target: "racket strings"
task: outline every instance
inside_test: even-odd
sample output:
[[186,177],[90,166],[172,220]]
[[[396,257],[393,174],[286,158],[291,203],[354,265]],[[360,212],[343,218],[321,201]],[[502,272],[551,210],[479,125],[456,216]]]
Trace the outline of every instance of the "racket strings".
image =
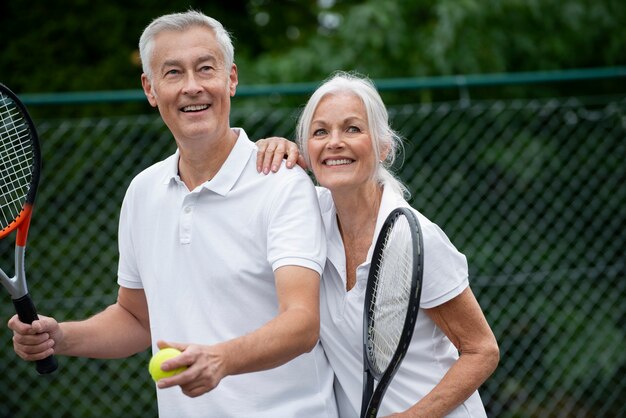
[[32,178],[34,155],[31,139],[31,130],[25,121],[21,111],[10,97],[0,94],[0,216],[1,228],[4,229],[18,217],[24,206]]
[[377,374],[382,374],[390,363],[401,338],[411,295],[411,287],[414,257],[410,227],[405,217],[401,216],[389,231],[385,239],[383,255],[376,267],[377,269],[376,281],[369,311],[371,325],[368,331],[368,353],[370,357],[370,362]]

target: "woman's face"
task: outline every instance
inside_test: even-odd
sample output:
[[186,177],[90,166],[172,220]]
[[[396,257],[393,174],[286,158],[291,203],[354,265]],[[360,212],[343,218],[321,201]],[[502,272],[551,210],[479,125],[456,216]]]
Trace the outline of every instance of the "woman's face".
[[368,124],[366,109],[359,97],[346,91],[327,95],[320,101],[314,113],[308,134],[307,147],[310,160],[310,166],[319,184],[335,192],[342,191],[346,192],[353,191],[374,181],[374,177],[377,169],[377,163]]

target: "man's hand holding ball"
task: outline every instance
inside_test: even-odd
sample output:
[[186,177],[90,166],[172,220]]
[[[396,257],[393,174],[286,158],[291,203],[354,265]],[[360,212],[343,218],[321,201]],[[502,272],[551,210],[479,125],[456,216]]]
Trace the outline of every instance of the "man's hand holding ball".
[[149,371],[154,381],[158,382],[160,379],[173,376],[182,372],[187,369],[186,365],[172,370],[164,371],[161,367],[164,362],[180,355],[182,353],[179,350],[171,347],[167,347],[160,350],[154,354],[149,363]]

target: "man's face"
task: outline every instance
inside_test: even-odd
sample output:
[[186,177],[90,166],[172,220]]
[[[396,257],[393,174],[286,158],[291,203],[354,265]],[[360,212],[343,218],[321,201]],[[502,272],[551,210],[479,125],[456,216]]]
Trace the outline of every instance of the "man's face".
[[229,133],[230,97],[234,96],[238,80],[236,66],[225,68],[223,55],[214,34],[210,29],[198,26],[182,31],[165,31],[156,36],[150,64],[152,71],[152,78],[148,79],[146,75],[142,75],[142,86],[150,104],[158,108],[162,118],[178,142],[206,139],[218,140]]

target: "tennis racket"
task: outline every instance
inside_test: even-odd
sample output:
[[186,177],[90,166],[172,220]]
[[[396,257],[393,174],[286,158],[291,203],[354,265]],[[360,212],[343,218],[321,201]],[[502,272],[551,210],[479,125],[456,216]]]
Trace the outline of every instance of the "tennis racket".
[[[390,213],[382,227],[374,248],[365,297],[364,312],[363,361],[364,367],[363,392],[361,418],[373,418],[378,415],[380,404],[389,385],[400,365],[409,347],[418,313],[423,272],[423,244],[420,226],[416,216],[410,208],[397,208]],[[379,382],[374,389],[374,381]]]
[[[28,292],[25,273],[24,258],[27,238],[41,167],[41,157],[38,137],[33,123],[25,107],[12,91],[0,83],[0,239],[4,239],[16,229],[15,264],[15,277],[11,278],[0,268],[0,280],[11,296],[20,321],[30,324],[38,318],[35,307]],[[53,355],[36,362],[36,369],[41,375],[50,373],[57,369],[57,363]]]

